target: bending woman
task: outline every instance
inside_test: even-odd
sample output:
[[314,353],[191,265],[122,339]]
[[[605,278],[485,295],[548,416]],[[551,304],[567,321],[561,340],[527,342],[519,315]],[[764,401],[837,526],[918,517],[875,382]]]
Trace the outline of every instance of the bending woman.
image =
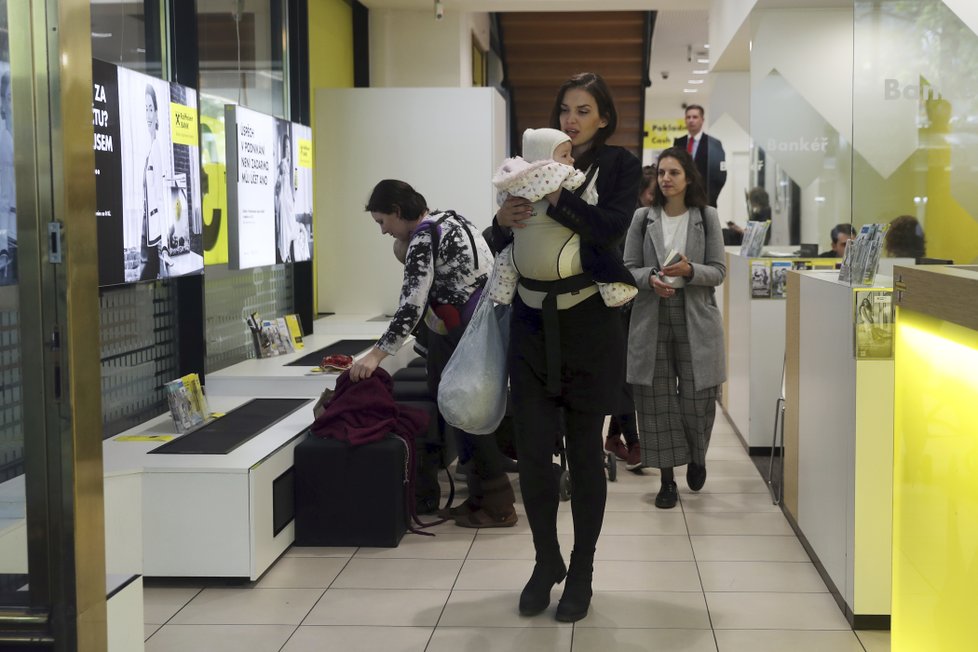
[[[370,376],[385,357],[395,354],[423,317],[427,330],[427,379],[431,392],[436,395],[442,372],[472,315],[492,267],[492,254],[484,238],[470,222],[452,211],[429,211],[424,197],[404,181],[384,180],[375,187],[366,206],[383,233],[395,237],[395,255],[405,247],[403,281],[399,305],[386,331],[371,350],[354,363],[349,372],[351,380],[356,382]],[[493,437],[460,433],[459,437],[472,453],[474,482],[470,480],[470,499],[454,515],[457,525],[468,527],[508,527],[516,524],[515,496]]]
[[[708,206],[702,178],[689,154],[683,148],[670,148],[661,153],[651,208],[636,210],[627,234],[624,258],[640,290],[632,309],[628,346],[627,380],[633,385],[644,466],[661,469],[661,488],[655,500],[656,508],[674,508],[679,497],[672,468],[687,465],[687,487],[698,492],[706,481],[705,458],[712,431],[720,385],[725,379],[722,317],[716,303],[714,288],[723,282],[725,275],[723,237],[716,209]],[[680,253],[678,262],[663,266],[672,251]]]
[[[617,114],[609,89],[600,76],[584,72],[566,81],[558,91],[549,124],[570,136],[575,166],[588,176],[581,189],[595,188],[599,201],[594,206],[565,188],[547,195],[546,215],[534,214],[531,201],[510,196],[495,217],[498,238],[514,237],[514,258],[520,261],[520,282],[513,306],[510,348],[510,381],[521,491],[534,542],[536,566],[520,597],[519,612],[529,617],[549,607],[552,586],[568,578],[555,615],[559,621],[574,622],[586,616],[590,605],[593,558],[603,519],[607,491],[602,452],[603,415],[616,412],[624,374],[624,332],[618,309],[606,307],[594,282],[635,284],[622,262],[619,245],[625,233],[634,204],[640,176],[640,162],[624,149],[604,144],[616,129]],[[571,505],[574,523],[574,546],[567,569],[557,540],[558,482],[552,464],[561,412],[572,487]]]

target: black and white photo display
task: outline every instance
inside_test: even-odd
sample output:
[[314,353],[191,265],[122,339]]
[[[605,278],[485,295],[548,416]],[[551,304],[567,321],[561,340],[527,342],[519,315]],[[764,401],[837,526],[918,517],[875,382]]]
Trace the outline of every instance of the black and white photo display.
[[203,265],[199,138],[197,95],[195,90],[94,59],[93,64],[93,112],[100,286],[105,286],[201,273]]
[[229,266],[233,269],[245,269],[259,266],[312,260],[312,154],[311,129],[239,106],[227,105],[225,118],[228,153],[228,206]]

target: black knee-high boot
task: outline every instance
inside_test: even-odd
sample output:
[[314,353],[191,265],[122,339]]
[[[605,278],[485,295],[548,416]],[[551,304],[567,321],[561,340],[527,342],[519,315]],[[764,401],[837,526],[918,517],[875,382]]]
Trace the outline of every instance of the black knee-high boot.
[[575,622],[584,618],[588,612],[592,596],[593,558],[595,552],[586,553],[575,549],[571,555],[571,560],[564,591],[557,608],[556,619],[562,622]]
[[520,595],[519,608],[520,615],[531,616],[539,614],[549,607],[551,600],[551,593],[553,586],[562,582],[567,574],[567,570],[559,550],[559,545],[554,551],[538,551],[536,563],[530,578]]

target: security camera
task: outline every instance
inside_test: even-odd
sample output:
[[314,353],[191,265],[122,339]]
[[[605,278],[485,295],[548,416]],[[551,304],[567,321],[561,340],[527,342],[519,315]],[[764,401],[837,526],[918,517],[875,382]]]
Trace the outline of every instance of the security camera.
[[434,4],[435,18],[436,20],[440,21],[444,19],[444,8],[442,3],[440,0],[436,0]]
[[660,72],[661,76],[663,80],[667,80],[668,79],[670,74],[669,72],[664,70]]

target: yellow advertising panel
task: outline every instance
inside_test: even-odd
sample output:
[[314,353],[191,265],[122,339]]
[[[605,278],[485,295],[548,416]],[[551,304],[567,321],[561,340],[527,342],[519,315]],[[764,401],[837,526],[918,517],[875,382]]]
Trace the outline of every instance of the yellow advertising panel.
[[313,158],[312,143],[310,139],[298,139],[298,166],[302,168],[312,168],[313,162]]
[[199,141],[198,134],[198,127],[197,110],[180,104],[171,103],[171,131],[173,143],[191,146],[197,146]]

